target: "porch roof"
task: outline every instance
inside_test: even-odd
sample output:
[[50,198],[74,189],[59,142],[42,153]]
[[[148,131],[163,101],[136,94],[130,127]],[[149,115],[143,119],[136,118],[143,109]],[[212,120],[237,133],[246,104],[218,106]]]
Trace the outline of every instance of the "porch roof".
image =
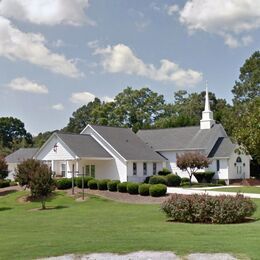
[[85,158],[89,157],[94,158],[112,158],[112,157],[95,139],[91,136],[87,134],[74,134],[56,133],[56,134],[69,148],[73,152],[79,157],[81,158]]

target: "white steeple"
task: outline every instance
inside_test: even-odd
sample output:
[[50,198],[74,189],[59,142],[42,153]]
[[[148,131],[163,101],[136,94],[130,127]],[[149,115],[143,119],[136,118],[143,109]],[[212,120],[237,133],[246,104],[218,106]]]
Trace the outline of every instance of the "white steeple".
[[215,123],[214,119],[213,118],[213,113],[210,109],[210,106],[208,93],[207,80],[206,82],[206,86],[205,103],[205,107],[203,112],[202,113],[202,119],[200,121],[200,129],[210,129]]

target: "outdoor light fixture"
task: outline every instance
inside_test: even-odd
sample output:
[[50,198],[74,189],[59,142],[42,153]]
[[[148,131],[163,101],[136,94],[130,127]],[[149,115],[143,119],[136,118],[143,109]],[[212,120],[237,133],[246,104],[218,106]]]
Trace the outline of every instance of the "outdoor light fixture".
[[53,148],[53,151],[56,152],[57,152],[58,145],[57,144],[56,142]]

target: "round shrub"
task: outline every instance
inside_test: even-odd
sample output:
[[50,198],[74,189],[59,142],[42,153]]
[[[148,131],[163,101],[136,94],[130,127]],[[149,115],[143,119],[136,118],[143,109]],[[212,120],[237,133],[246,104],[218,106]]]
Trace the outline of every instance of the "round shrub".
[[59,179],[56,179],[56,187],[61,190],[64,190],[72,188],[72,179],[70,178],[63,178]]
[[256,209],[256,206],[252,200],[243,196],[244,195],[238,194],[235,196],[228,195],[214,196],[210,196],[206,194],[199,195],[199,194],[188,195],[176,194],[172,194],[168,199],[164,201],[162,205],[162,209],[166,214],[170,218],[174,221],[187,222],[194,223],[192,222],[207,223],[225,224],[232,223],[239,223],[244,221],[246,217],[252,216]]
[[130,194],[138,194],[139,183],[138,185],[138,183],[128,182],[127,185],[127,192]]
[[107,190],[107,188],[108,190],[107,185],[110,180],[108,179],[101,179],[103,180],[99,180],[98,183],[98,189],[101,190]]
[[9,187],[11,182],[10,180],[0,180],[0,188],[2,188]]
[[108,190],[113,192],[116,191],[117,191],[117,185],[121,182],[118,180],[111,180],[113,181],[109,181],[107,184],[107,188]]
[[145,196],[149,196],[149,189],[151,185],[149,184],[143,183],[145,184],[140,184],[139,187],[138,191],[140,195]]
[[[93,177],[87,176],[85,177],[84,178],[84,188],[88,188],[88,181],[93,179]],[[76,185],[78,188],[82,188],[82,177],[77,177],[76,180]]]
[[165,176],[171,173],[171,171],[169,169],[165,168],[162,169],[162,170],[158,172],[158,175]]
[[214,177],[215,172],[207,171],[203,172],[195,172],[194,175],[198,182],[199,183],[211,183],[212,181],[213,175]]
[[162,184],[166,185],[167,183],[166,178],[163,176],[152,176],[149,181],[149,184]]
[[172,187],[176,187],[180,186],[181,182],[181,178],[177,175],[173,174],[169,174],[166,176],[167,186]]
[[167,191],[167,186],[163,184],[154,184],[156,185],[151,185],[149,189],[149,192],[150,196],[155,197],[165,196],[165,195]]
[[126,193],[127,191],[127,182],[121,182],[123,183],[119,183],[118,182],[117,187],[118,192]]
[[224,179],[220,179],[216,181],[218,182],[217,183],[220,185],[226,186],[226,183]]
[[153,176],[148,176],[144,179],[143,183],[147,183],[148,185],[150,178]]
[[94,179],[92,179],[88,181],[88,185],[89,189],[96,190],[98,187],[98,181]]

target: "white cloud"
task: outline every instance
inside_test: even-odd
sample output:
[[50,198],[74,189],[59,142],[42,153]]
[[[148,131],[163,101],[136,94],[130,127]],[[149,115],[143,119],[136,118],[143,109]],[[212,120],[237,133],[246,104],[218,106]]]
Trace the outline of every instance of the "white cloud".
[[67,24],[76,26],[80,25],[85,24],[95,25],[95,23],[86,16],[85,11],[89,5],[89,0],[2,0],[0,3],[0,15],[10,18],[13,18],[18,20],[27,21],[35,24],[52,25],[63,24]]
[[166,59],[163,59],[160,61],[161,65],[158,69],[152,64],[148,64],[144,63],[141,59],[137,57],[129,47],[123,44],[119,44],[114,46],[109,46],[106,48],[97,48],[94,53],[95,55],[99,55],[103,58],[101,63],[105,71],[112,73],[123,73],[137,75],[146,77],[153,80],[159,81],[172,82],[179,86],[192,86],[198,84],[202,79],[202,73],[191,69],[186,70],[179,67],[179,65]]
[[39,84],[35,82],[31,81],[26,78],[22,77],[14,79],[6,86],[16,91],[20,91],[33,93],[40,94],[47,94],[48,92],[48,88],[44,85]]
[[224,40],[225,44],[232,48],[241,46],[245,46],[251,43],[253,39],[250,35],[243,35],[249,33],[249,32],[260,28],[260,1],[252,0],[220,0],[216,1],[208,0],[189,0],[180,12],[180,22],[187,26],[188,29],[191,33],[199,30],[220,35]]
[[0,56],[3,56],[11,60],[15,60],[18,59],[26,61],[52,71],[52,72],[74,78],[81,76],[81,73],[80,73],[72,60],[69,60],[63,55],[51,52],[45,45],[45,40],[44,36],[40,34],[30,33],[25,33],[13,26],[9,20],[0,16]]
[[115,101],[113,100],[115,99],[108,96],[105,96],[100,99],[106,103],[111,102]]
[[98,47],[99,41],[98,40],[95,40],[87,42],[87,46],[90,48],[94,49]]
[[53,40],[52,46],[56,48],[58,48],[66,46],[65,42],[63,40],[59,39],[54,41]]
[[92,101],[94,101],[95,97],[96,96],[88,92],[76,92],[78,93],[73,93],[70,99],[70,100],[72,103],[81,104],[81,105],[86,104]]
[[60,111],[64,110],[64,107],[62,103],[57,103],[59,104],[52,105],[52,109]]
[[174,5],[166,6],[166,9],[169,16],[170,14],[170,16],[179,11],[179,6],[175,4]]

